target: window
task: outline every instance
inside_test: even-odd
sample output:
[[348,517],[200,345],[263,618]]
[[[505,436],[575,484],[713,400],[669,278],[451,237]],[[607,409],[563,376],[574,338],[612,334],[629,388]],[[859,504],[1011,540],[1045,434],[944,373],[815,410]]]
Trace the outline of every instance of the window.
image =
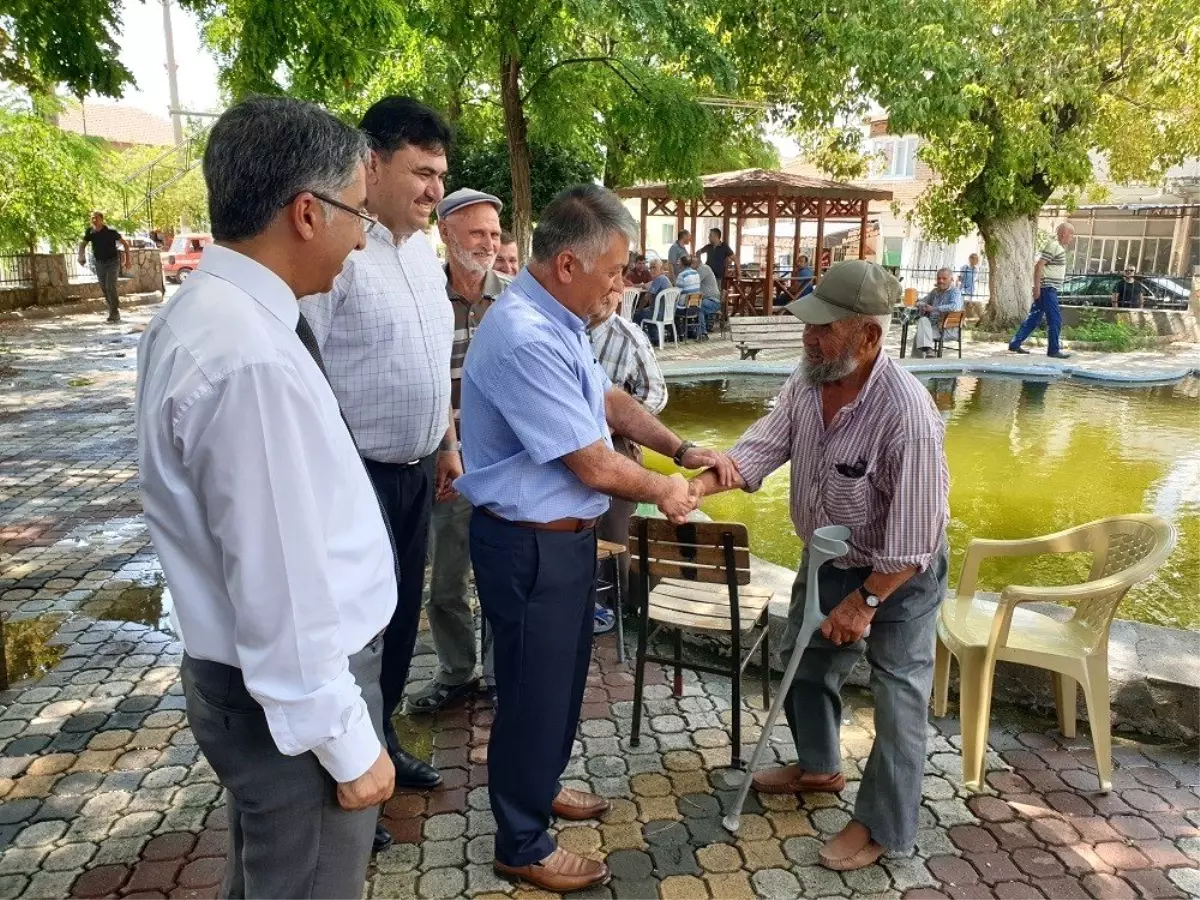
[[661,243],[668,245],[673,244],[676,238],[675,233],[675,225],[668,223],[662,225],[661,236]]
[[914,137],[890,137],[876,138],[870,142],[870,151],[874,156],[869,177],[874,180],[886,180],[911,179],[915,177],[915,162],[918,138]]

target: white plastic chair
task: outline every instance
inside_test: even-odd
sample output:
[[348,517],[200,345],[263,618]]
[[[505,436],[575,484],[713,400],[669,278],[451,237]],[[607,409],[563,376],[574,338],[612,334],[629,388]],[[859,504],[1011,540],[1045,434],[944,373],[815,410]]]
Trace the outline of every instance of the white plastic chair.
[[670,329],[673,342],[678,345],[678,336],[675,321],[675,305],[680,294],[680,289],[672,287],[663,290],[655,297],[651,316],[642,321],[643,330],[651,326],[657,330],[657,340],[655,334],[650,335],[656,346],[661,347],[665,341],[666,329]]
[[[967,549],[956,593],[944,599],[938,616],[933,705],[935,717],[946,715],[951,658],[957,659],[960,669],[960,715],[962,734],[963,781],[971,788],[981,789],[986,775],[984,768],[995,664],[1000,660],[1049,670],[1052,676],[1060,728],[1065,737],[1076,736],[1077,689],[1082,687],[1087,707],[1101,791],[1111,790],[1111,753],[1108,654],[1109,630],[1118,606],[1130,588],[1152,576],[1169,556],[1177,539],[1174,527],[1155,515],[1133,514],[1103,519],[1043,537],[1020,540],[972,540]],[[1093,560],[1086,583],[1054,587],[1007,585],[996,601],[980,597],[976,591],[980,563],[986,558],[1090,551]],[[1065,622],[1019,605],[1035,601],[1074,605],[1074,614]]]
[[633,310],[636,303],[642,292],[637,288],[625,288],[622,293],[622,300],[620,310],[620,315],[627,320],[631,319]]

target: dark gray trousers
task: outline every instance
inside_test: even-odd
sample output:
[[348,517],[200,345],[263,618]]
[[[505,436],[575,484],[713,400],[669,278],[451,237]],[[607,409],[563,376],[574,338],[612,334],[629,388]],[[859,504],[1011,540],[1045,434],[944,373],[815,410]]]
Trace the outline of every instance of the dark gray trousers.
[[[842,707],[840,693],[855,664],[865,651],[871,668],[870,687],[874,701],[875,740],[864,771],[853,816],[869,828],[874,839],[892,851],[908,852],[916,839],[926,754],[926,729],[932,684],[937,611],[945,594],[948,560],[944,542],[929,567],[911,578],[886,599],[876,615],[867,638],[838,647],[817,632],[806,649],[788,695],[785,711],[796,747],[799,766],[808,772],[833,773],[841,770],[840,730]],[[849,594],[864,583],[870,568],[839,569],[828,563],[817,574],[821,608],[826,615]],[[783,647],[793,647],[807,599],[808,555],[805,550],[793,589]]]
[[[379,810],[378,806],[350,813],[338,804],[334,780],[310,751],[294,757],[280,753],[269,731],[264,711],[247,691],[239,669],[185,656],[181,669],[188,720],[198,744],[225,788],[230,831],[230,847],[220,898],[361,898]],[[383,637],[378,637],[349,659],[351,672],[360,688],[381,741],[382,704],[379,681]]]
[[109,317],[114,318],[119,317],[119,295],[118,290],[120,266],[120,259],[107,262],[95,261],[97,279],[102,287],[107,306]]

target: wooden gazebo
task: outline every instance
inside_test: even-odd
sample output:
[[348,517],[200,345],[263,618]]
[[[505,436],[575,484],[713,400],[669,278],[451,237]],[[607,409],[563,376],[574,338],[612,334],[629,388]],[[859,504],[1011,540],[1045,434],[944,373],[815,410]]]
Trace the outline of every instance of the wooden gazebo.
[[[792,260],[794,278],[800,249],[802,221],[815,221],[817,226],[814,271],[818,282],[822,273],[820,263],[824,244],[825,224],[830,221],[850,221],[859,223],[859,257],[865,254],[871,201],[891,201],[893,193],[848,183],[760,169],[749,169],[702,176],[703,194],[701,198],[688,200],[672,198],[666,183],[645,184],[617,190],[622,198],[640,198],[641,247],[646,245],[647,218],[652,215],[675,217],[678,231],[689,228],[698,247],[700,238],[696,233],[698,217],[721,218],[724,238],[734,247],[736,259],[740,259],[743,226],[747,219],[767,219],[768,225],[765,274],[762,285],[763,312],[771,315],[775,292],[774,273],[776,223],[781,219],[794,221]],[[730,222],[736,223],[736,243],[731,241]]]

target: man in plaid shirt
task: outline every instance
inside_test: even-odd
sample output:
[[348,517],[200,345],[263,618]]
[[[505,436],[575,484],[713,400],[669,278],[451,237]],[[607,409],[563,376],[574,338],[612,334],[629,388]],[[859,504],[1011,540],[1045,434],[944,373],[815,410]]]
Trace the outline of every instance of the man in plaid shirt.
[[[640,327],[616,313],[621,301],[621,294],[609,294],[609,304],[589,321],[589,335],[596,358],[614,385],[632,396],[651,414],[659,415],[667,403],[666,383],[648,338]],[[602,518],[597,528],[598,538],[624,545],[628,545],[629,521],[637,507],[635,502],[613,497],[608,511]],[[620,436],[613,435],[613,448],[639,463],[643,460],[640,446]],[[621,597],[629,597],[629,554],[619,556]]]
[[[826,618],[803,654],[784,706],[799,762],[754,773],[754,787],[762,793],[841,792],[845,787],[840,751],[841,687],[864,651],[871,666],[876,736],[859,788],[851,822],[820,850],[820,863],[837,871],[871,866],[885,851],[908,852],[916,840],[925,762],[927,709],[932,686],[937,612],[946,589],[949,476],[943,448],[944,424],[924,385],[881,351],[892,307],[901,297],[900,283],[877,264],[852,259],[832,266],[813,292],[786,307],[806,324],[802,364],[786,383],[774,408],[743,435],[729,454],[738,471],[737,486],[755,492],[769,473],[790,462],[791,512],[797,535],[806,542],[818,526],[843,525],[850,529],[849,552],[818,572],[819,597],[807,597],[807,553],[801,560],[793,591],[784,646],[794,646],[807,602],[818,602]],[[696,498],[724,489],[706,472],[691,482]]]

